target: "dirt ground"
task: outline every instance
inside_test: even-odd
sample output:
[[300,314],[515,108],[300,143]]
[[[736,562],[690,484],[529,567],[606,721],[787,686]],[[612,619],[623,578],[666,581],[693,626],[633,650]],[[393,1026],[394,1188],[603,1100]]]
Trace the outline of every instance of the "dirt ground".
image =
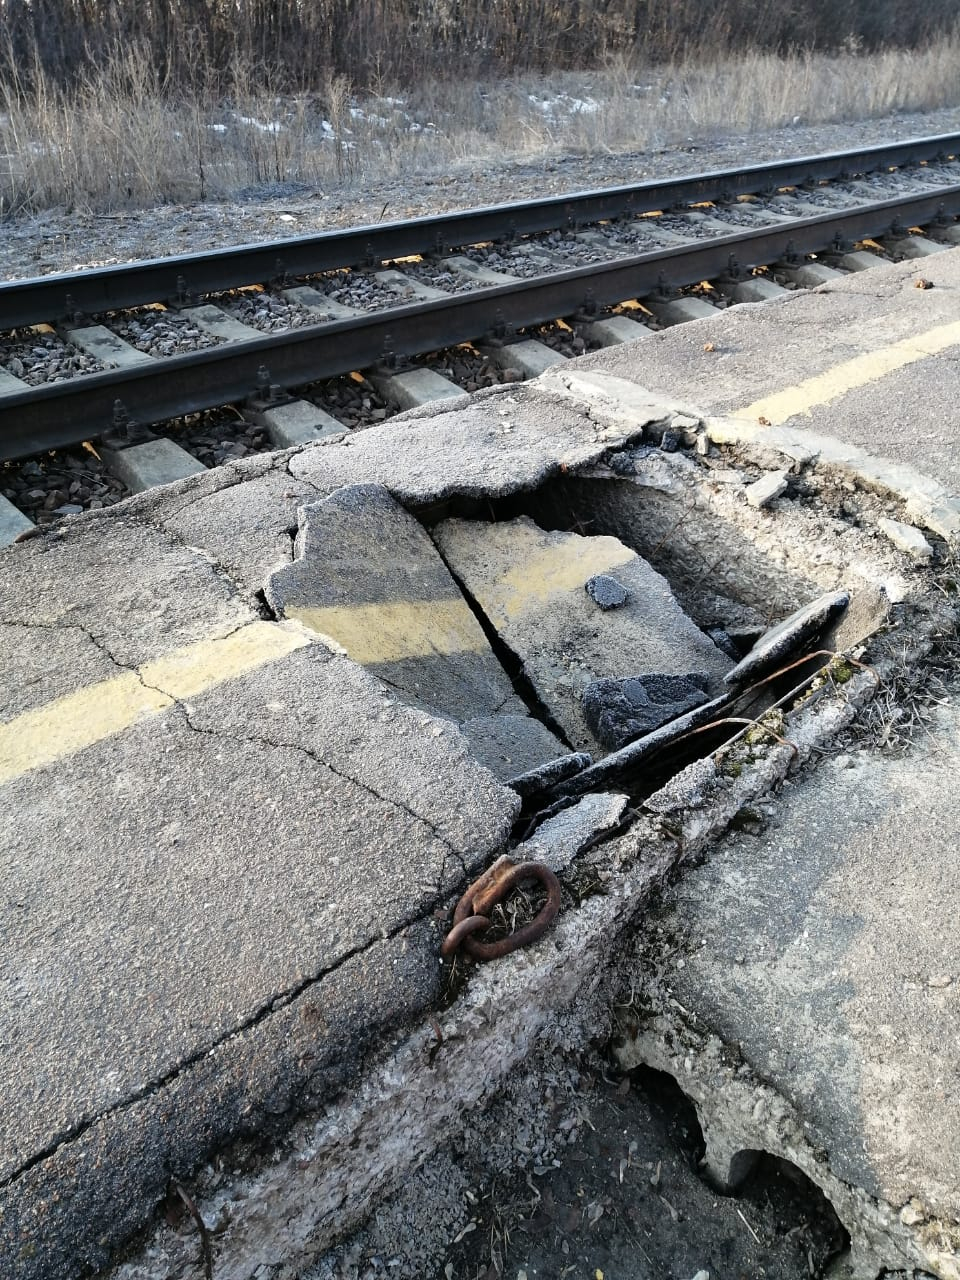
[[846,1246],[843,1230],[823,1195],[797,1171],[765,1156],[736,1198],[716,1194],[696,1172],[704,1147],[695,1111],[671,1079],[653,1071],[639,1070],[617,1081],[584,1078],[579,1139],[546,1168],[483,1187],[479,1199],[475,1227],[450,1252],[437,1274],[447,1280],[806,1280],[823,1275],[827,1263]]

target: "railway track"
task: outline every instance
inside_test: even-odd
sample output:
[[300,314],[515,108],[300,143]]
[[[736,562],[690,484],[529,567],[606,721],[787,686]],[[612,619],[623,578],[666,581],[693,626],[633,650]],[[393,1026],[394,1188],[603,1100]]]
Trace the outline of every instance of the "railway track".
[[[931,243],[910,234],[920,228],[944,244],[960,240],[960,134],[764,165],[267,243],[0,284],[0,486],[16,499],[22,488],[6,485],[16,461],[90,442],[129,480],[134,454],[161,424],[231,404],[235,420],[262,424],[262,448],[347,429],[321,407],[323,397],[294,401],[295,390],[365,371],[388,407],[405,407],[411,396],[440,397],[465,389],[435,374],[412,389],[410,361],[464,344],[491,363],[532,371],[563,356],[529,347],[530,332],[557,322],[592,346],[616,341],[732,301],[759,298],[870,262],[854,249],[865,241],[895,257],[932,251]],[[170,340],[159,344],[148,337],[161,320]],[[195,348],[167,355],[182,339]],[[285,413],[295,435],[276,426]]]

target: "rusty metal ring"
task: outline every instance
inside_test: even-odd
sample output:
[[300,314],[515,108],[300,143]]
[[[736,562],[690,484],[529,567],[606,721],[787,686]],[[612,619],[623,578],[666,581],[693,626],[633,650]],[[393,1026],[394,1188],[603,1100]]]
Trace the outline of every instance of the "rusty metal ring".
[[[491,960],[511,953],[541,937],[558,913],[561,905],[561,888],[556,876],[545,864],[534,862],[515,864],[505,857],[500,859],[465,892],[454,913],[454,924],[441,949],[443,955],[450,954],[462,943],[464,949],[474,960]],[[534,919],[514,933],[494,943],[482,943],[472,937],[490,922],[485,914],[520,883],[529,879],[539,880],[547,890],[547,901]]]
[[455,923],[446,937],[441,947],[441,955],[445,957],[451,955],[460,945],[463,940],[473,933],[488,928],[491,923],[488,917],[481,915],[470,915]]

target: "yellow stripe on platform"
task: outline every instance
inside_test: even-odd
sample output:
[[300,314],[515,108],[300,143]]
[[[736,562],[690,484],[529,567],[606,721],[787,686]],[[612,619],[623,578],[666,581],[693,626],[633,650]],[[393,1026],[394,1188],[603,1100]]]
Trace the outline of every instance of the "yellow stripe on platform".
[[173,651],[130,672],[90,685],[23,713],[0,726],[0,784],[29,771],[62,759],[175,705],[176,700],[194,696],[308,645],[312,641],[300,630],[263,621],[254,621],[228,636],[206,639]]
[[905,366],[960,344],[960,321],[942,325],[875,351],[855,357],[793,386],[758,400],[734,412],[732,417],[756,423],[763,419],[762,425],[779,426],[795,417],[810,414],[813,409],[827,404],[856,389],[876,381]]

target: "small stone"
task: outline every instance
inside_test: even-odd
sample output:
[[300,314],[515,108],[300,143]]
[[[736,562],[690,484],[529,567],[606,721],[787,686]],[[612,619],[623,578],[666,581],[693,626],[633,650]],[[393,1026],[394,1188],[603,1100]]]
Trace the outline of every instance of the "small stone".
[[630,742],[653,731],[706,702],[708,681],[705,675],[694,673],[689,675],[649,674],[621,679],[603,679],[592,682],[583,690],[582,703],[584,717],[591,731],[602,745],[611,750],[618,750]]
[[52,514],[64,516],[80,514],[83,510],[83,506],[73,503],[67,503],[56,508]]
[[628,598],[628,593],[621,583],[611,576],[606,574],[592,576],[585,584],[585,589],[587,593],[602,610],[606,611],[623,605]]
[[767,473],[758,480],[746,488],[745,492],[748,503],[755,508],[762,508],[782,495],[786,490],[788,482],[788,473],[782,470]]
[[681,435],[678,431],[672,430],[664,430],[659,447],[666,452],[675,452],[679,447],[681,443]]
[[879,529],[897,548],[903,551],[919,562],[928,563],[933,557],[933,548],[920,531],[913,526],[882,516],[878,522]]

